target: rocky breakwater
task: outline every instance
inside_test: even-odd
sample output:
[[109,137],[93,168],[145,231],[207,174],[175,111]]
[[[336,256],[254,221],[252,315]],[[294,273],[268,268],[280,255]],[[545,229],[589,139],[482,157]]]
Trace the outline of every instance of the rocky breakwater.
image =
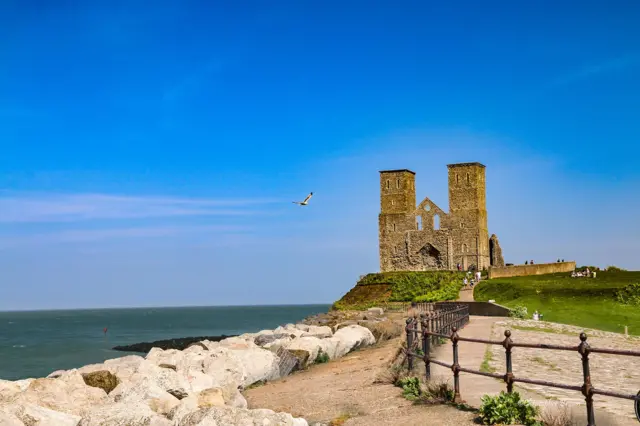
[[398,337],[404,333],[404,323],[406,316],[406,312],[385,312],[382,308],[374,307],[364,311],[340,311],[336,310],[309,316],[301,322],[308,325],[331,327],[334,331],[352,325],[359,325],[370,330],[378,342],[380,342]]
[[308,424],[304,419],[266,409],[249,409],[241,391],[252,384],[277,379],[299,368],[304,368],[313,363],[323,354],[322,360],[338,358],[356,349],[376,343],[373,334],[365,327],[351,325],[341,328],[334,333],[330,327],[289,324],[275,329],[245,334],[215,342],[204,340],[183,350],[153,348],[145,357],[130,355],[75,369],[55,372],[44,378],[13,381],[0,381],[0,425],[11,426],[51,425],[56,426],[182,426],[203,425],[220,426],[243,425],[304,426]]

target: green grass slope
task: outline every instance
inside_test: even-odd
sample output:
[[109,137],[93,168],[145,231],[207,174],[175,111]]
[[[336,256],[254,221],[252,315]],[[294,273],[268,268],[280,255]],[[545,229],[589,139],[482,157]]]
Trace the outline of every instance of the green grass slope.
[[426,302],[453,300],[457,299],[459,291],[463,284],[464,273],[449,271],[409,271],[405,272],[372,273],[365,276],[346,294],[334,304],[334,309],[365,309],[369,307],[390,302],[409,302],[413,301]]
[[526,306],[530,315],[536,310],[544,315],[544,320],[615,332],[624,332],[624,325],[628,326],[629,334],[640,335],[640,283],[640,271],[598,271],[596,278],[572,278],[567,273],[494,279],[481,282],[474,290],[474,297],[476,301],[494,300],[498,303],[512,308],[519,305]]

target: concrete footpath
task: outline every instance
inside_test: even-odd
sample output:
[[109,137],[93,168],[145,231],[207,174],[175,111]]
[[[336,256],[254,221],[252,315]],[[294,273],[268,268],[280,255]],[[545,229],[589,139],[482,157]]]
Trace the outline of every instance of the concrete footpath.
[[[482,395],[497,395],[502,391],[506,391],[506,383],[502,380],[461,372],[460,376],[460,394],[463,401],[473,407],[480,407]],[[459,363],[461,367],[480,371],[488,345],[484,344],[468,342],[458,342]],[[504,319],[500,317],[492,317],[470,316],[470,322],[457,333],[462,337],[491,340],[493,323]],[[526,390],[516,385],[513,387],[523,398],[531,401],[542,408],[556,409],[559,403],[556,399],[542,393]],[[639,424],[631,420],[613,415],[596,409],[596,425],[601,426],[629,426]],[[452,343],[447,339],[447,343],[438,347],[433,351],[433,355],[437,360],[451,364],[453,360]],[[450,369],[431,363],[431,375],[433,379],[447,381],[453,386],[453,373]],[[586,411],[584,404],[570,406],[572,412],[579,423],[584,419],[586,425]],[[424,375],[424,363],[417,360],[415,365],[420,373]],[[506,366],[495,372],[500,375],[506,371]],[[502,340],[503,336],[495,336],[493,340]]]

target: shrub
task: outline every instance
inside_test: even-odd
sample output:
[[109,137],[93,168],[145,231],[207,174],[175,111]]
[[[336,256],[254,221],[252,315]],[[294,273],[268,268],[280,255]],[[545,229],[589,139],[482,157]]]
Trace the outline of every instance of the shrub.
[[509,312],[509,316],[514,318],[523,319],[527,319],[528,317],[528,311],[526,306],[521,305],[517,305]]
[[321,350],[320,350],[315,360],[315,362],[316,364],[327,363],[330,359],[329,355]]
[[448,382],[435,380],[431,380],[426,382],[422,388],[420,397],[415,403],[422,404],[439,404],[452,402],[454,398],[454,392]]
[[607,269],[606,267],[605,271],[610,272],[620,272],[625,271],[627,270],[613,265],[609,265],[611,266],[607,266]]
[[379,384],[391,384],[399,387],[399,382],[404,378],[408,377],[409,373],[408,369],[404,365],[400,363],[396,363],[391,365],[388,369],[383,370],[375,377],[374,383]]
[[485,425],[495,425],[502,424],[506,425],[517,424],[521,424],[527,426],[542,426],[542,423],[536,419],[539,409],[528,401],[522,400],[518,392],[506,393],[503,391],[497,396],[484,395],[481,400],[481,405],[479,411],[480,418]]
[[420,382],[419,378],[415,377],[408,377],[401,379],[397,382],[397,386],[401,387],[403,390],[403,395],[406,399],[411,400],[415,400],[421,395]]
[[579,426],[579,424],[572,414],[569,408],[566,403],[560,403],[555,407],[547,408],[543,410],[540,417],[544,426]]
[[632,283],[619,290],[615,292],[616,299],[619,303],[623,304],[636,306],[640,306],[640,283]]

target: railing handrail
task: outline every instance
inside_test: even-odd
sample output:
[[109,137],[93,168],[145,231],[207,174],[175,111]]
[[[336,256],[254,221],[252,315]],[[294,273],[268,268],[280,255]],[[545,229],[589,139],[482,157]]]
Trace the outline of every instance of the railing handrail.
[[[458,305],[451,308],[420,314],[420,322],[416,316],[406,319],[407,347],[406,352],[409,370],[413,370],[413,358],[422,359],[425,363],[426,380],[430,380],[430,364],[436,364],[451,369],[454,375],[454,402],[461,402],[459,380],[459,373],[462,372],[505,380],[508,394],[513,391],[513,384],[518,382],[577,391],[581,392],[585,397],[587,409],[587,426],[595,426],[593,395],[600,395],[623,399],[634,400],[636,416],[640,422],[640,391],[636,395],[599,389],[592,387],[589,367],[589,354],[594,353],[640,357],[640,351],[612,349],[606,348],[592,348],[587,342],[587,336],[584,332],[580,334],[580,344],[573,346],[512,342],[510,330],[504,331],[505,339],[501,341],[495,340],[467,338],[458,336],[458,330],[469,322],[468,306]],[[576,351],[582,356],[583,374],[583,384],[579,386],[518,377],[514,375],[512,369],[511,351],[514,347],[571,351]],[[489,373],[461,367],[458,361],[458,342],[479,343],[504,347],[506,358],[506,374]],[[437,339],[450,339],[453,349],[453,364],[448,364],[432,358],[430,352],[432,344],[438,344]],[[422,355],[413,351],[415,344],[422,340]],[[445,334],[447,329],[452,330],[450,335]],[[421,329],[417,328],[419,322]]]

